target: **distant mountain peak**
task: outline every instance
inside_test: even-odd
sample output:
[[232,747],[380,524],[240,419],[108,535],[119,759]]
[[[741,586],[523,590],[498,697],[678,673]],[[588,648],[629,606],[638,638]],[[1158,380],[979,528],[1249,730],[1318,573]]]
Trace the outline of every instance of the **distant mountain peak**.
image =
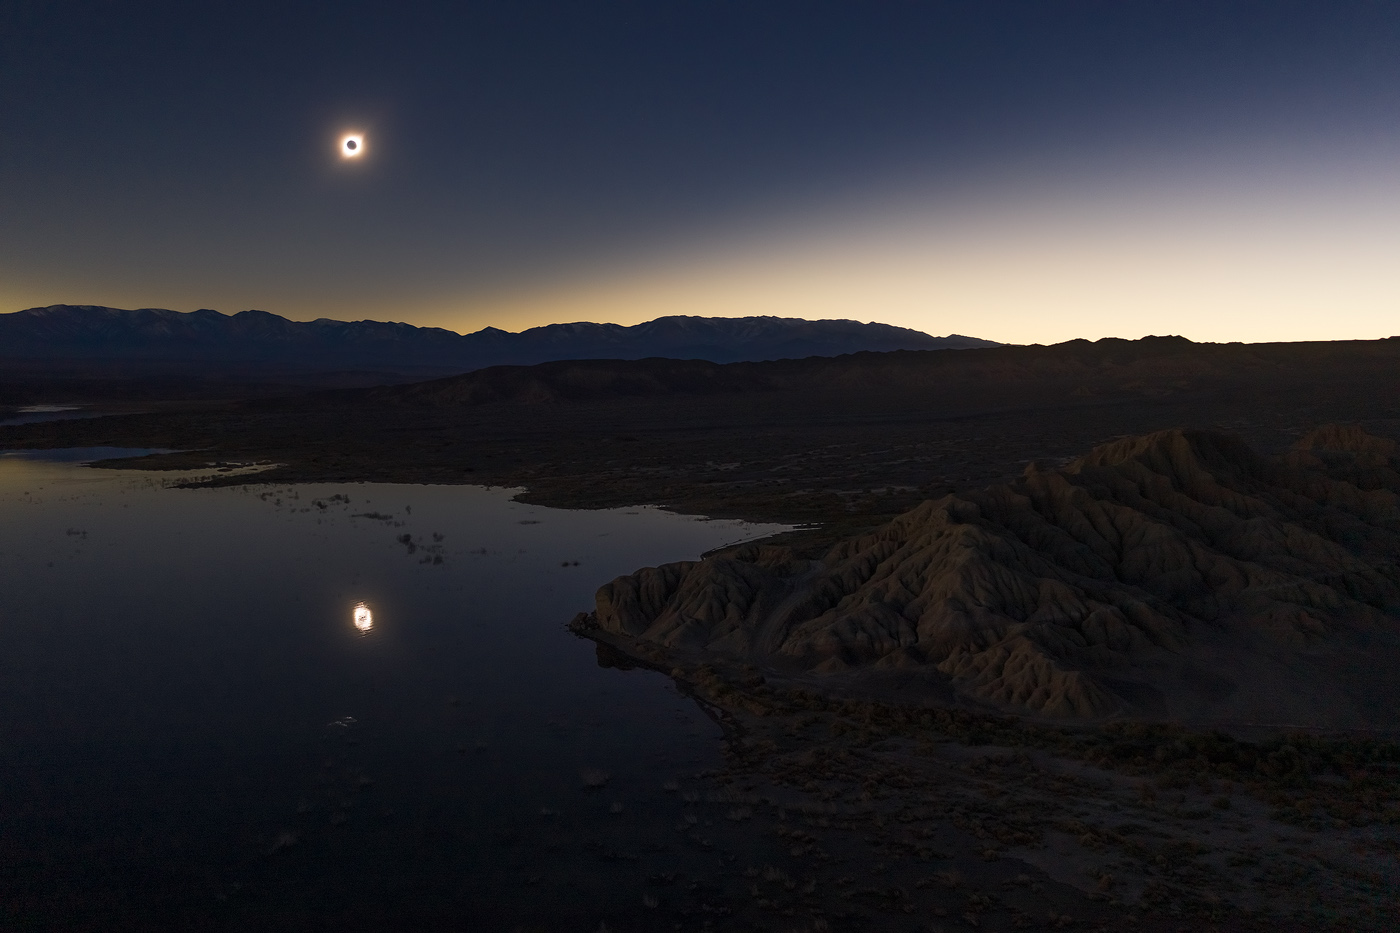
[[862,351],[964,349],[998,344],[964,336],[935,337],[912,329],[848,320],[809,320],[771,316],[733,318],[672,315],[629,326],[611,323],[573,322],[538,326],[516,333],[489,326],[471,334],[401,323],[324,319],[298,323],[264,310],[250,309],[230,315],[212,309],[184,312],[150,308],[129,310],[87,305],[55,305],[0,315],[0,354],[11,358],[141,360],[172,362],[275,363],[317,370],[363,367],[412,369],[417,372],[465,372],[501,364],[525,365],[567,359],[638,359],[655,357],[732,362],[838,355]]

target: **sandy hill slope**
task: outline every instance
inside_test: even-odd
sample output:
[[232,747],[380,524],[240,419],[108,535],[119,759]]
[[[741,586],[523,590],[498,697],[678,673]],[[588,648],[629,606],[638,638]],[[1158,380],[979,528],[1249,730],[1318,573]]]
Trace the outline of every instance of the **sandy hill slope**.
[[1216,723],[1393,729],[1400,707],[1400,456],[1394,442],[1335,425],[1312,432],[1283,458],[1263,458],[1229,434],[1168,430],[1102,446],[1058,471],[1029,468],[1019,481],[926,502],[875,531],[840,543],[819,560],[806,560],[779,546],[749,546],[707,560],[652,567],[618,579],[598,591],[596,612],[576,623],[585,632],[652,663],[708,658],[743,661],[767,670],[831,684],[915,684],[977,704],[1049,716],[1093,718],[1132,714]]

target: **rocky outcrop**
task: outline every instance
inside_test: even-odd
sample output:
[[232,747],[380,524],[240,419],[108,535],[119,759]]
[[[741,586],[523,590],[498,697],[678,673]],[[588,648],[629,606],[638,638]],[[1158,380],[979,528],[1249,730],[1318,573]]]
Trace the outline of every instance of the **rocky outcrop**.
[[587,625],[596,637],[663,657],[733,659],[787,675],[844,685],[904,670],[941,683],[969,702],[1050,716],[1095,717],[1137,713],[1197,720],[1331,726],[1392,726],[1400,707],[1400,465],[1395,442],[1335,425],[1313,432],[1283,458],[1265,458],[1228,435],[1178,429],[1116,441],[1056,471],[1030,466],[1018,482],[928,501],[877,530],[839,544],[819,560],[804,560],[780,547],[751,546],[709,559],[645,569],[602,587]]

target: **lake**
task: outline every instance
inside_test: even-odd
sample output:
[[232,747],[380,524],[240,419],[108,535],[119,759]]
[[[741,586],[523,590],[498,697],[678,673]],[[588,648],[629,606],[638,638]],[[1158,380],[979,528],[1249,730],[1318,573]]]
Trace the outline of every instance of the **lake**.
[[568,633],[564,625],[614,576],[782,529],[738,522],[697,520],[649,508],[569,512],[516,503],[507,489],[369,484],[172,488],[181,475],[90,469],[81,462],[113,450],[0,455],[0,928],[83,930],[298,930],[643,929],[683,895],[697,905],[717,856],[675,829],[697,821],[700,773],[720,765],[721,729],[660,673],[601,668],[593,645]]

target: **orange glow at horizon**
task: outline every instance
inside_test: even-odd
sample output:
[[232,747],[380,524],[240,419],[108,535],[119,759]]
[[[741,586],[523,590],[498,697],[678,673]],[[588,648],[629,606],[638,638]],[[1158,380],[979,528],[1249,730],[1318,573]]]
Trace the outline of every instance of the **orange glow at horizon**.
[[827,225],[735,238],[731,243],[545,286],[442,304],[423,315],[439,325],[470,331],[486,323],[512,331],[554,322],[587,321],[633,324],[667,315],[845,318],[904,326],[938,335],[958,333],[1011,343],[1056,343],[1067,339],[1177,334],[1205,342],[1375,339],[1400,333],[1400,223],[1400,195],[1327,192],[1297,199],[1257,197],[1228,202],[1156,192],[1118,199],[953,205],[944,209],[846,218]]
[[167,279],[154,291],[139,278],[71,274],[60,282],[21,272],[0,282],[0,311],[61,303],[235,311],[256,307],[297,320],[317,319],[400,321],[470,333],[487,326],[513,331],[554,323],[584,321],[630,325],[668,315],[839,318],[888,323],[940,335],[958,333],[1010,343],[1053,343],[1071,339],[1177,334],[1202,342],[1373,339],[1400,334],[1400,168],[1364,169],[1252,179],[1247,172],[1134,183],[1090,180],[1078,186],[970,184],[942,197],[912,190],[907,197],[714,232],[710,239],[621,253],[568,275],[544,261],[509,281],[465,286],[452,268],[435,277],[362,279],[355,268],[331,285],[287,279],[260,284],[243,270],[220,281]]

